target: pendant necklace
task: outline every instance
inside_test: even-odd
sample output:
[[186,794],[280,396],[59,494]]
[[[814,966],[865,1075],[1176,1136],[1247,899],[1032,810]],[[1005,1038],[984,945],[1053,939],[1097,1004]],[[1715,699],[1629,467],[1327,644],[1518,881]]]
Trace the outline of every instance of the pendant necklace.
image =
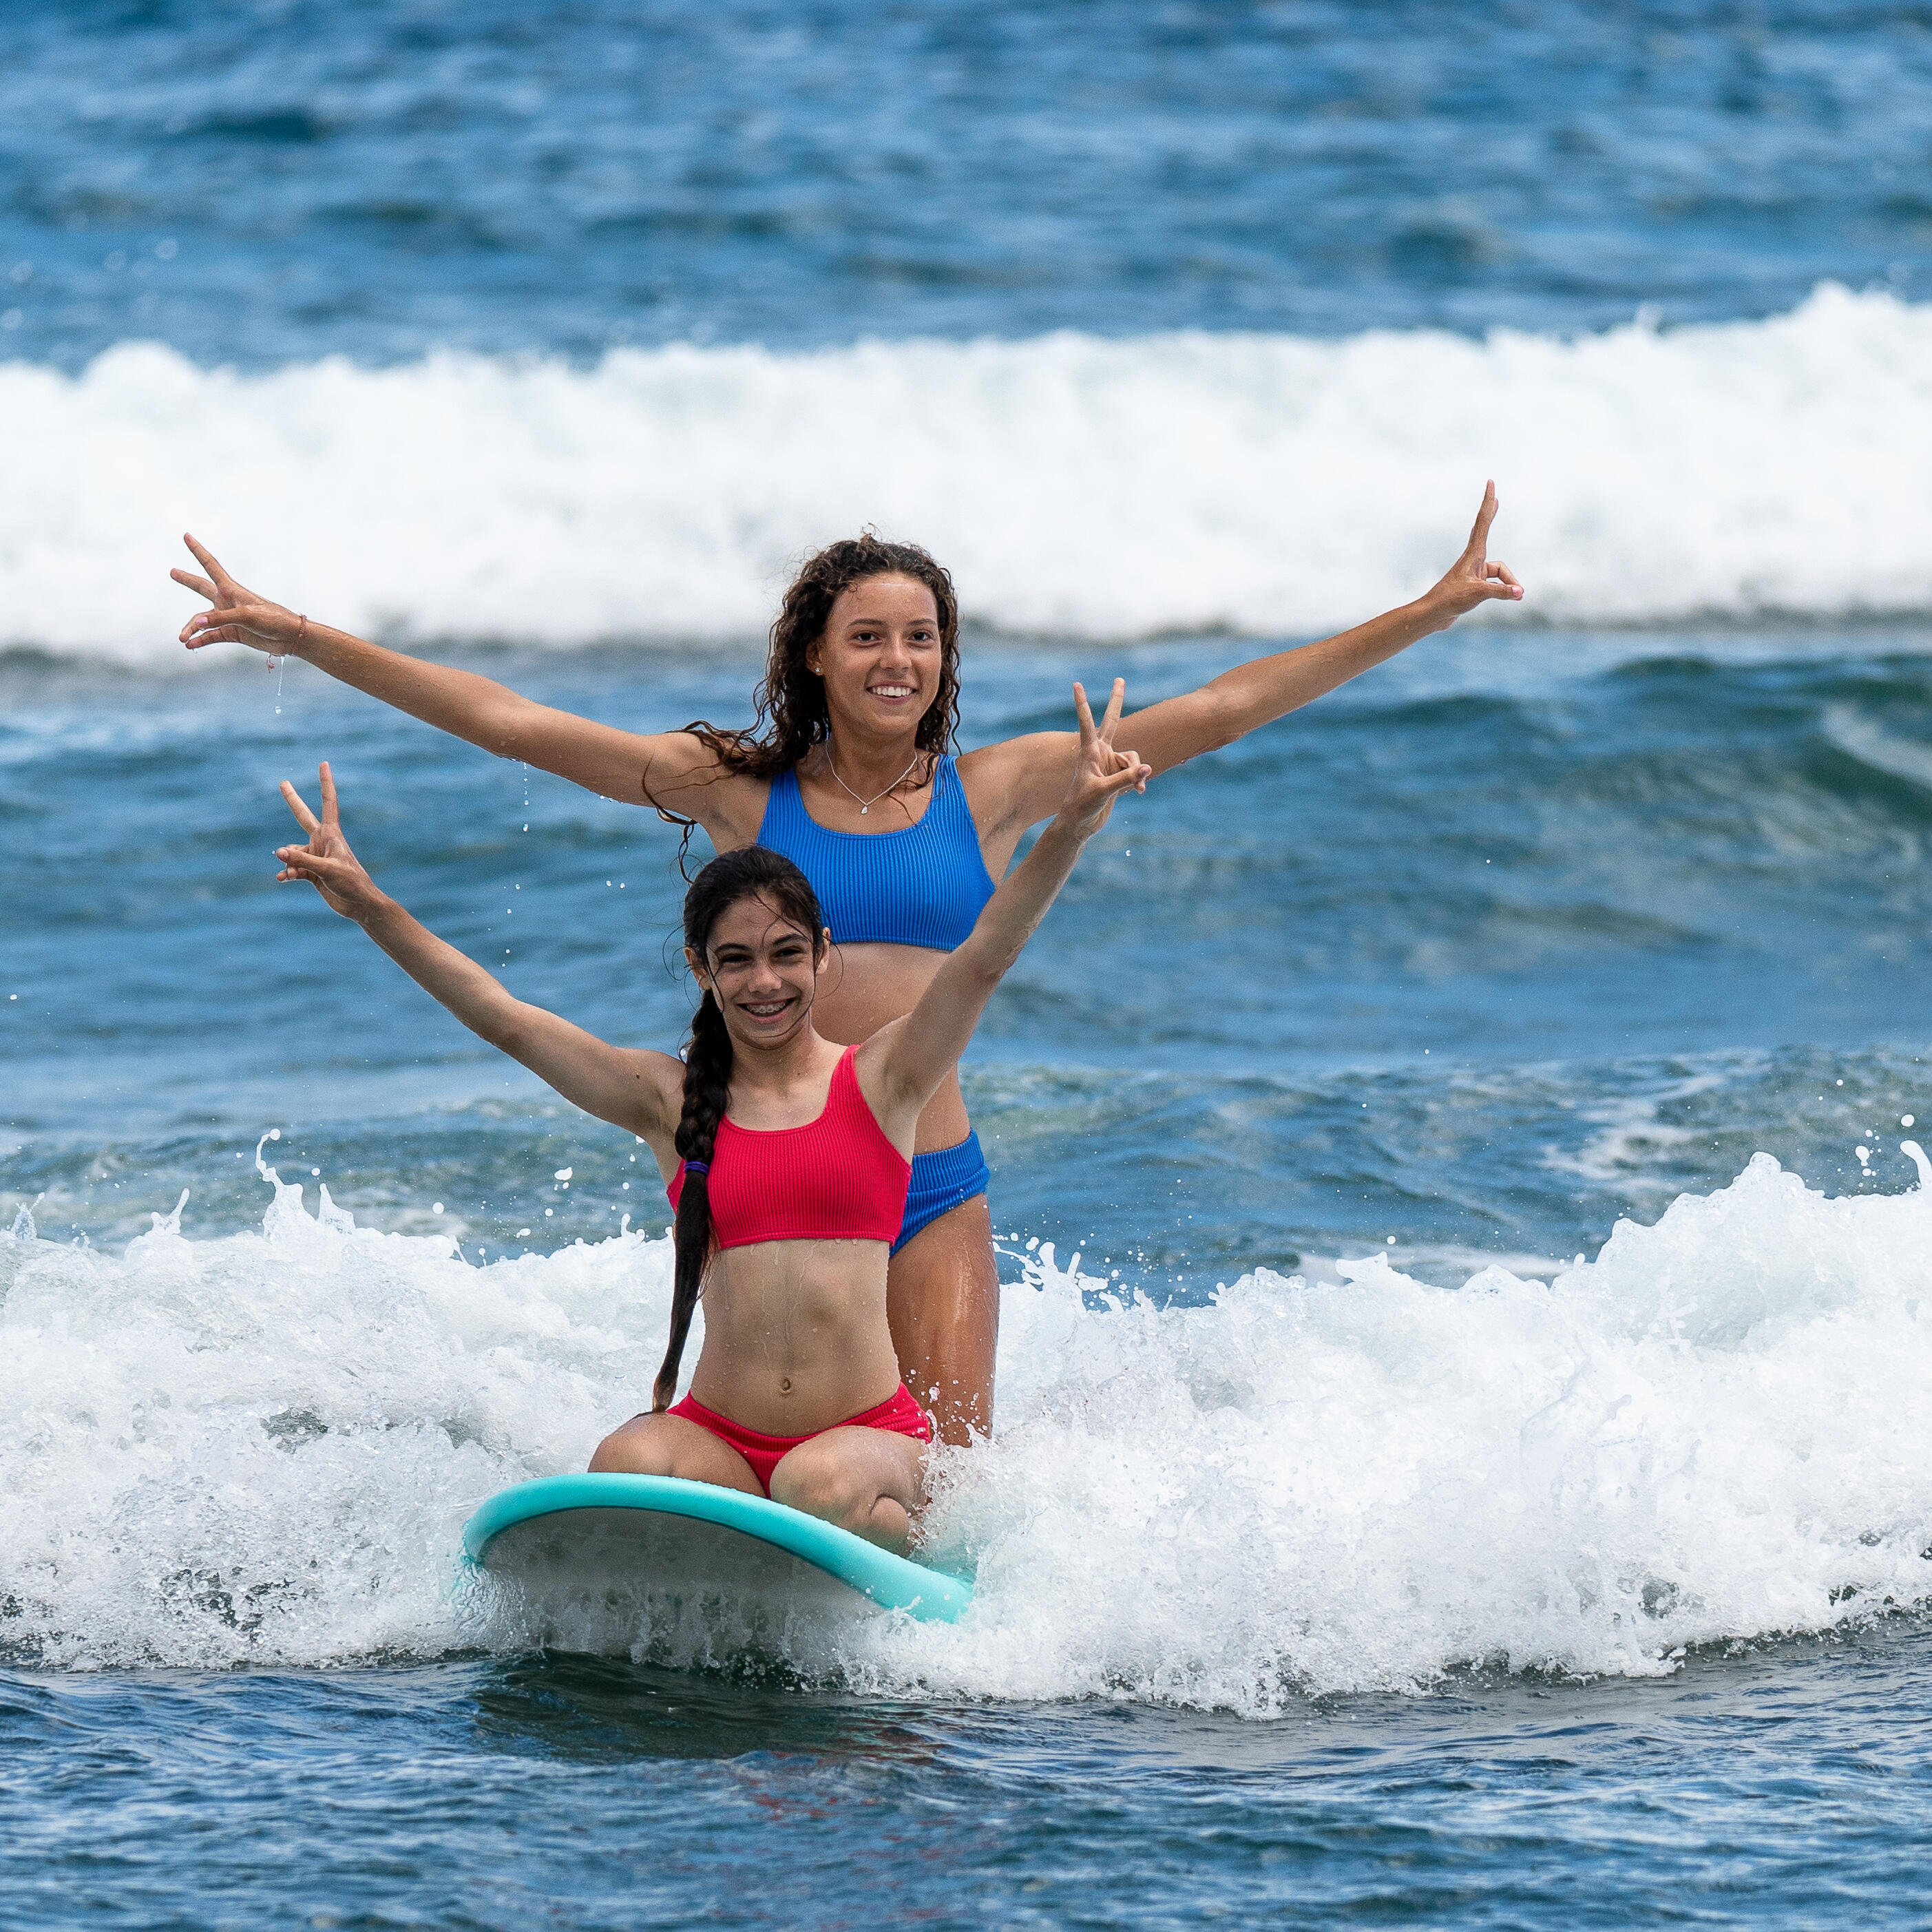
[[843,779],[838,772],[836,762],[827,747],[827,764],[835,779],[859,805],[860,815],[867,815],[871,804],[892,791],[920,764],[926,754],[922,751],[901,774],[887,786],[869,799],[862,799]]

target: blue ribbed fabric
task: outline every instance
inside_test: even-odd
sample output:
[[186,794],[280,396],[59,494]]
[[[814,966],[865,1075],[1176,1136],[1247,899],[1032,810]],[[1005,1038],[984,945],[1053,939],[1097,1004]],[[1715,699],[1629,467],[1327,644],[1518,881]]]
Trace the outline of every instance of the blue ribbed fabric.
[[966,1139],[951,1148],[915,1155],[912,1161],[910,1181],[902,1228],[890,1251],[893,1256],[929,1223],[988,1189],[990,1174],[976,1132],[969,1132]]
[[850,834],[822,827],[806,812],[794,771],[786,771],[772,781],[758,843],[790,858],[802,871],[816,892],[835,941],[847,944],[893,943],[950,952],[964,940],[995,887],[983,860],[975,826],[951,757],[941,756],[934,776],[933,797],[916,824],[876,834]]

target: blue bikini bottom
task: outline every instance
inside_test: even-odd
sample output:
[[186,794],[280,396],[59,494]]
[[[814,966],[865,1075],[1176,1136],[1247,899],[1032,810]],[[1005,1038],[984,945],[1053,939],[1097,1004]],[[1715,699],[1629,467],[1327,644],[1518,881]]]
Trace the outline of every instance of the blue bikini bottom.
[[890,1252],[894,1254],[936,1219],[987,1190],[990,1176],[976,1132],[970,1132],[964,1140],[951,1148],[914,1155],[903,1225]]

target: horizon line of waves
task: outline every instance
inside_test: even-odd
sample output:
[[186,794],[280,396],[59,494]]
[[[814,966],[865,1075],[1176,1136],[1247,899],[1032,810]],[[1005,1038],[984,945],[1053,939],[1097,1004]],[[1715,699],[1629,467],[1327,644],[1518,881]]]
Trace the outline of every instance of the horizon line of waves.
[[[959,1624],[860,1627],[835,1661],[839,1681],[884,1694],[1034,1700],[1104,1696],[1274,1714],[1306,1693],[1424,1688],[1466,1666],[1643,1676],[1668,1672],[1689,1648],[1831,1630],[1932,1599],[1932,1172],[1906,1143],[1920,1181],[1904,1195],[1827,1198],[1760,1154],[1728,1187],[1678,1198],[1652,1227],[1620,1220],[1598,1256],[1536,1280],[1492,1263],[1457,1288],[1435,1287],[1371,1256],[1306,1278],[1252,1270],[1203,1305],[1163,1305],[1039,1248],[1003,1292],[999,1435],[989,1447],[938,1454],[928,1558],[977,1577],[975,1607]],[[476,1267],[446,1238],[380,1234],[263,1168],[276,1193],[260,1232],[194,1240],[178,1207],[117,1256],[0,1232],[0,1456],[11,1474],[0,1516],[0,1656],[48,1668],[320,1664],[514,1644],[452,1586],[463,1520],[489,1493],[517,1479],[574,1467],[650,1383],[669,1309],[670,1244],[633,1234]]]
[[1485,476],[1496,476],[1505,506],[1492,544],[1530,586],[1523,615],[1582,625],[1770,614],[1835,619],[1932,611],[1932,305],[1827,284],[1784,316],[1662,332],[1641,322],[1583,338],[1377,329],[1337,340],[1254,333],[884,342],[789,354],[752,346],[613,350],[594,367],[449,352],[381,369],[334,357],[258,375],[201,368],[159,344],[124,344],[74,376],[23,362],[0,363],[0,402],[23,460],[2,482],[8,537],[0,546],[0,646],[179,662],[174,634],[195,603],[165,578],[185,526],[262,593],[364,633],[571,644],[610,639],[743,640],[763,633],[794,562],[811,548],[866,526],[924,543],[954,570],[968,616],[1008,632],[1118,639],[1210,629],[1275,637],[1329,630],[1417,596],[1460,551]]

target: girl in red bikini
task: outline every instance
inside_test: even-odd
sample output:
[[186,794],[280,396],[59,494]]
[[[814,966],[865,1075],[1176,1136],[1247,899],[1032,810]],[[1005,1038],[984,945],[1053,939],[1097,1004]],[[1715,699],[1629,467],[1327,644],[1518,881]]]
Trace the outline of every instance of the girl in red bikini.
[[[721,730],[700,721],[681,730],[640,734],[535,704],[487,678],[387,649],[307,617],[239,585],[204,547],[188,540],[201,570],[172,574],[213,607],[190,620],[181,637],[190,650],[226,640],[298,657],[335,678],[470,742],[704,831],[720,853],[758,843],[790,856],[814,884],[841,960],[814,1011],[814,1022],[833,1041],[856,1042],[911,1007],[944,956],[962,942],[1028,830],[1055,812],[1080,748],[1072,732],[1028,733],[952,758],[960,676],[958,607],[950,575],[922,549],[868,536],[836,542],[807,560],[782,600],[753,730]],[[922,1117],[906,1214],[888,1262],[888,1310],[902,1370],[946,1441],[964,1443],[991,1429],[998,1297],[986,1163],[956,1078],[948,1076]],[[1160,772],[1227,744],[1330,690],[1489,600],[1520,598],[1522,586],[1486,549],[1498,501],[1489,488],[1462,557],[1425,596],[1333,638],[1265,656],[1124,720],[1118,738]]]
[[[887,1257],[903,1220],[918,1118],[964,1049],[983,1009],[1122,791],[1144,789],[1151,767],[1113,744],[1124,697],[1120,680],[1098,728],[1076,684],[1080,751],[1059,812],[985,904],[967,938],[944,958],[910,1011],[842,1048],[815,1030],[813,1012],[831,941],[814,891],[793,862],[763,846],[728,851],[700,872],[685,901],[686,957],[703,992],[686,1057],[612,1046],[552,1014],[516,1000],[488,973],[431,934],[375,886],[343,838],[332,775],[323,764],[320,820],[286,782],[282,790],[309,843],[280,848],[281,880],[307,880],[467,1027],[521,1062],[580,1108],[643,1138],[655,1153],[676,1209],[674,1293],[669,1343],[651,1408],[604,1438],[590,1468],[680,1477],[769,1496],[898,1550],[921,1503],[931,1423],[901,1381],[887,1316]],[[701,1286],[707,1319],[689,1396],[673,1406],[682,1348]]]

